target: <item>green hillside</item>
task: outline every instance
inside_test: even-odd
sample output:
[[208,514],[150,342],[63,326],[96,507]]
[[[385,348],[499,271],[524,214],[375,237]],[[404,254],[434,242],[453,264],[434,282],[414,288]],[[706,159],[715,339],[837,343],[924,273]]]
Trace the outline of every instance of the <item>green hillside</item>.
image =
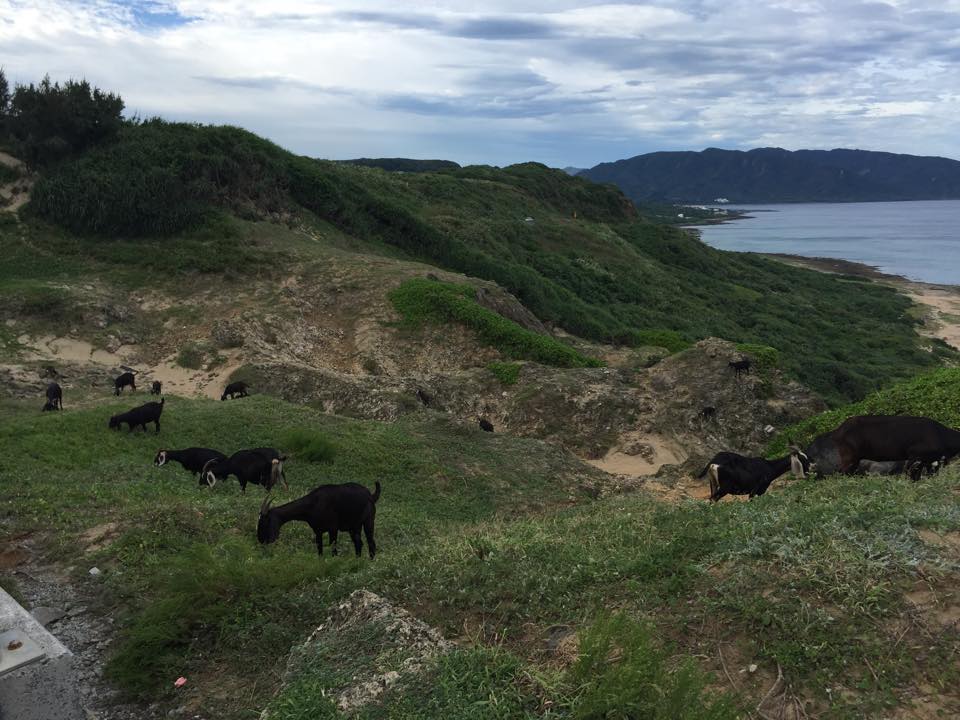
[[[309,428],[336,450],[319,463],[293,452],[286,468],[292,489],[278,492],[277,502],[298,496],[320,482],[384,483],[377,511],[378,557],[355,560],[351,552],[318,561],[311,533],[303,523],[285,526],[277,544],[261,548],[254,537],[260,488],[241,494],[234,480],[206,490],[178,466],[153,468],[156,435],[108,431],[105,418],[128,404],[109,395],[87,409],[40,414],[33,403],[1,402],[0,413],[16,421],[0,425],[0,472],[17,478],[0,501],[6,530],[14,538],[31,532],[62,562],[75,567],[72,583],[98,589],[91,607],[114,612],[121,630],[108,673],[127,693],[173,708],[187,702],[195,715],[245,719],[269,704],[272,718],[337,717],[329,690],[400,663],[381,627],[356,625],[340,646],[318,648],[330,659],[303,667],[274,701],[287,651],[325,620],[332,605],[362,587],[402,604],[461,644],[454,653],[430,663],[363,711],[369,718],[603,718],[625,701],[644,717],[705,719],[742,716],[775,682],[778,665],[808,710],[829,718],[879,717],[905,706],[920,685],[949,694],[956,681],[956,627],[940,627],[933,614],[899,625],[913,607],[905,595],[919,585],[946,594],[955,582],[955,548],[928,539],[960,530],[955,498],[957,476],[949,471],[918,485],[878,477],[776,485],[769,494],[750,503],[665,502],[650,492],[596,496],[606,477],[549,444],[468,429],[428,413],[393,423],[361,422],[260,396],[230,403],[167,396],[161,443],[175,447],[195,444],[225,449],[278,443],[293,428]],[[545,650],[544,640],[559,629],[579,637],[580,659]],[[15,591],[18,576],[0,573],[0,584]],[[176,693],[171,681],[183,674],[190,682]],[[85,577],[92,564],[104,572],[97,582]],[[725,670],[737,675],[737,685],[727,685]],[[101,528],[96,544],[87,530]],[[754,663],[758,673],[739,672]]]
[[34,191],[32,215],[109,244],[119,239],[168,237],[170,248],[177,248],[183,233],[218,233],[218,212],[225,210],[241,217],[329,224],[376,252],[413,258],[502,284],[541,319],[587,339],[627,345],[649,344],[649,331],[672,331],[688,342],[709,336],[778,347],[790,372],[833,402],[847,401],[936,364],[953,353],[943,345],[919,340],[906,313],[910,302],[890,289],[789,267],[758,257],[712,250],[682,231],[645,221],[620,192],[532,163],[499,168],[477,166],[433,172],[400,174],[295,156],[260,138],[236,128],[149,122],[124,126],[115,140],[65,160],[43,173]]

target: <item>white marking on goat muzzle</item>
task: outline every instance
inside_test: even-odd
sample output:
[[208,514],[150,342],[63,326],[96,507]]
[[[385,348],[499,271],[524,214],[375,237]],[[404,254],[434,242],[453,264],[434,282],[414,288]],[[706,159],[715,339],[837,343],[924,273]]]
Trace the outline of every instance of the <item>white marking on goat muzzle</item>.
[[805,473],[803,464],[797,454],[793,454],[790,459],[791,473],[798,478],[805,478]]

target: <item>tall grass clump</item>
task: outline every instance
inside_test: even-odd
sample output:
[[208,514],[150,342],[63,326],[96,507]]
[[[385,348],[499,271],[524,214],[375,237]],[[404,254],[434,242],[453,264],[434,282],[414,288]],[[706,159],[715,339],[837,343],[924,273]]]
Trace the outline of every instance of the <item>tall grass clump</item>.
[[296,458],[312,462],[332,462],[336,456],[337,450],[336,445],[326,437],[318,432],[305,428],[291,428],[280,435],[280,444],[283,449],[293,454]]
[[535,333],[476,303],[473,287],[417,278],[406,281],[390,293],[392,303],[405,322],[412,324],[428,322],[458,322],[476,331],[481,341],[495,348],[508,357],[531,360],[546,365],[561,367],[597,367],[603,364],[598,360],[583,356],[574,349],[551,337]]
[[522,365],[518,363],[502,362],[492,362],[487,365],[487,369],[504,385],[513,385],[517,383]]
[[579,657],[569,671],[567,681],[578,691],[572,704],[572,717],[578,720],[600,720],[642,718],[653,720],[733,720],[739,716],[730,698],[725,694],[707,693],[707,678],[689,659],[672,669],[669,654],[655,645],[650,630],[644,625],[623,614],[614,614],[599,619],[580,635]]

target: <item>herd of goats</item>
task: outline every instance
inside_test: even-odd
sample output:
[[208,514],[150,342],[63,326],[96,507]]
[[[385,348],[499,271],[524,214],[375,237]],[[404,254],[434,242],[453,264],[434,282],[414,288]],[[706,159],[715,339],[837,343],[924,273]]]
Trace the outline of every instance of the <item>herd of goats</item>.
[[[285,457],[276,448],[266,447],[239,450],[229,456],[215,449],[191,447],[180,450],[159,449],[153,462],[158,468],[174,461],[199,478],[199,484],[211,487],[233,475],[238,479],[243,494],[248,484],[263,485],[269,494],[260,506],[256,537],[262,545],[278,540],[281,526],[290,521],[305,521],[314,532],[318,554],[323,555],[323,534],[328,534],[333,555],[338,553],[337,541],[339,532],[349,532],[358,558],[362,551],[361,531],[365,536],[370,559],[376,555],[374,532],[376,505],[382,486],[376,481],[374,492],[357,483],[328,484],[319,486],[301,498],[272,508],[269,493],[278,482],[288,489],[284,472]],[[159,402],[152,401],[110,418],[108,428],[119,430],[125,423],[130,431],[139,426],[146,432],[148,423],[153,423],[158,434],[165,400],[161,398]],[[51,382],[46,389],[47,400],[43,411],[63,410],[63,390],[57,382]],[[249,386],[242,381],[235,381],[225,387],[221,400],[248,397]],[[114,394],[119,396],[127,386],[136,391],[135,372],[126,371],[114,380]],[[159,395],[163,389],[159,380],[151,384],[151,394]]]
[[[934,474],[960,453],[960,433],[930,418],[899,415],[866,415],[847,418],[839,427],[815,438],[805,451],[794,445],[786,456],[772,460],[723,451],[715,454],[697,477],[709,476],[710,501],[716,502],[726,495],[762,496],[773,481],[789,471],[795,476],[867,473],[872,474],[907,474],[915,482],[923,473]],[[257,535],[260,544],[276,542],[283,524],[296,520],[305,522],[313,529],[318,553],[322,556],[324,532],[328,535],[333,554],[337,554],[338,532],[349,532],[358,558],[362,550],[361,530],[365,534],[370,558],[375,556],[374,520],[381,487],[376,481],[374,493],[358,483],[323,484],[297,500],[271,508],[270,492],[278,482],[288,489],[284,472],[285,457],[277,449],[266,447],[239,450],[230,456],[214,449],[194,447],[178,450],[160,449],[153,463],[159,467],[174,461],[199,478],[199,484],[210,487],[234,474],[244,494],[247,484],[263,485],[269,493],[260,508]],[[119,429],[125,423],[129,431],[153,423],[158,433],[165,399],[150,402],[109,418],[109,429]],[[47,386],[45,411],[62,409],[62,388],[54,381]],[[220,400],[247,397],[249,387],[239,380],[226,386]],[[119,396],[126,387],[136,390],[134,371],[127,371],[114,380],[114,394]],[[161,395],[161,382],[153,381],[150,394]],[[492,432],[493,426],[480,418],[481,429]],[[738,374],[750,369],[737,366],[741,363],[729,363]]]

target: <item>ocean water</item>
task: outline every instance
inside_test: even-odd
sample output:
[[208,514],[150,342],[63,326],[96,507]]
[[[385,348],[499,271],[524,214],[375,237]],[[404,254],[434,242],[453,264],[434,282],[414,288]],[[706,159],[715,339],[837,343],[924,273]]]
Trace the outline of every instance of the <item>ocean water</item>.
[[926,282],[960,285],[960,200],[867,203],[747,205],[729,206],[747,211],[752,217],[712,226],[698,226],[703,242],[723,250],[794,254],[802,256],[840,258],[873,266],[884,272]]

